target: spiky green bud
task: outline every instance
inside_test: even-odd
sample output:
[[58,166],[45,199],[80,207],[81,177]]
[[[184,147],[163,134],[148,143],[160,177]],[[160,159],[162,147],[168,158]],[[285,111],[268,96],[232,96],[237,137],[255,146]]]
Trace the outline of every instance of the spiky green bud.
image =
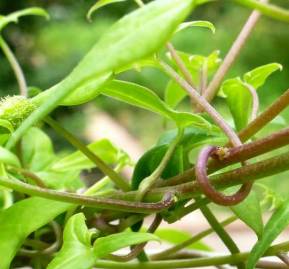
[[2,98],[0,101],[0,119],[3,119],[8,121],[12,124],[14,128],[17,128],[21,123],[24,120],[36,109],[35,105],[28,99],[22,96],[9,96]]

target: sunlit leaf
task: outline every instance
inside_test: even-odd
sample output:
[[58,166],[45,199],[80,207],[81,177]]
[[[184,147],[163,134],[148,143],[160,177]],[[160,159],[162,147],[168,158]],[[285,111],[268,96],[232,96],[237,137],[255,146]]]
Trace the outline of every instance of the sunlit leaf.
[[29,8],[14,12],[6,16],[1,16],[0,19],[0,31],[3,30],[4,27],[10,23],[17,23],[19,18],[23,16],[34,15],[38,16],[42,16],[46,18],[47,19],[49,19],[49,15],[44,9],[36,7],[31,7],[33,8]]
[[17,167],[21,167],[21,166],[20,162],[18,158],[15,154],[4,148],[0,146],[0,162],[6,164]]
[[110,235],[96,239],[93,246],[93,251],[96,256],[98,259],[103,258],[104,258],[109,254],[126,247],[150,241],[159,241],[158,237],[155,235],[150,233],[132,232],[121,232],[123,233],[119,233]]
[[164,102],[152,91],[144,87],[137,84],[118,80],[113,80],[105,85],[105,87],[101,90],[103,94],[117,99],[128,103],[132,105],[140,107],[159,114],[163,116],[176,122],[176,124],[180,126],[184,126],[193,125],[205,128],[210,128],[210,124],[200,116],[194,114],[182,112],[178,112],[173,110]]
[[251,71],[246,73],[244,76],[244,81],[249,84],[253,86],[256,90],[257,89],[262,86],[266,81],[269,76],[276,71],[281,70],[282,70],[283,66],[277,63],[272,63],[270,64],[269,64],[258,67]]
[[104,6],[115,3],[127,1],[128,0],[98,0],[89,10],[87,14],[87,19],[90,20],[91,20],[92,14],[99,9]]
[[85,221],[85,216],[81,213],[75,215],[70,218],[65,226],[63,237],[63,244],[61,249],[56,256],[50,263],[46,269],[69,269],[73,268],[78,269],[91,269],[93,266],[96,260],[93,253],[91,245],[91,237],[93,232],[88,230]]
[[190,22],[185,22],[179,25],[178,30],[177,28],[177,32],[180,31],[181,31],[187,28],[194,27],[202,27],[210,29],[213,32],[211,33],[215,33],[216,30],[215,27],[211,22],[207,21],[192,21]]
[[249,91],[239,77],[233,79],[229,79],[225,81],[222,85],[221,90],[224,94],[230,110],[233,116],[235,124],[237,130],[240,130],[246,126],[247,126],[251,111],[252,107],[252,97]]
[[[95,167],[95,164],[90,160],[80,151],[76,151],[76,152],[64,157],[53,164],[51,168],[53,170],[65,172],[65,171],[78,170],[89,169]],[[87,146],[92,152],[98,156],[105,162],[108,164],[112,164],[116,163],[118,159],[119,151],[108,139],[103,139],[92,143]]]
[[9,269],[12,260],[23,243],[26,238],[33,232],[40,228],[51,221],[57,216],[67,210],[72,205],[47,199],[32,197],[34,198],[28,198],[16,203],[12,206],[0,212],[0,235],[1,269]]
[[249,256],[248,259],[246,269],[254,269],[256,264],[258,261],[270,246],[271,244],[277,237],[289,224],[289,201],[287,200],[275,211],[269,220],[266,224],[264,228],[263,235],[257,242],[251,251]]

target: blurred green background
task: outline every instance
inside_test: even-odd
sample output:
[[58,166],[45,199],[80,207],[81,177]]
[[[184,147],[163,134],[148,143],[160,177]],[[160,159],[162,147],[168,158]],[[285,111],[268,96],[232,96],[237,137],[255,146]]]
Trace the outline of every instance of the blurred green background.
[[[7,0],[0,0],[0,14],[4,15],[17,10],[33,6],[44,7],[52,17],[48,22],[42,18],[33,16],[22,18],[19,24],[12,24],[5,28],[3,34],[17,56],[26,75],[29,86],[35,86],[45,90],[66,76],[92,46],[106,29],[117,19],[137,7],[133,0],[108,6],[98,11],[93,17],[93,22],[89,23],[86,19],[87,10],[96,2],[92,0],[61,0],[19,0],[15,1]],[[289,82],[288,70],[289,66],[289,33],[287,24],[262,17],[235,65],[227,76],[228,78],[242,74],[260,65],[273,62],[281,63],[284,68],[282,72],[278,72],[272,76],[263,88],[259,90],[262,108],[272,103],[274,99],[288,88]],[[173,40],[176,48],[189,53],[208,55],[214,50],[220,50],[221,59],[223,58],[248,17],[251,11],[235,4],[230,0],[220,0],[200,7],[192,14],[190,19],[197,20],[208,20],[214,23],[217,29],[214,35],[206,29],[191,28],[176,35]],[[100,96],[92,103],[98,110],[107,112],[122,125],[147,148],[156,140],[163,128],[163,122],[159,117],[152,114]],[[139,83],[147,86],[163,97],[167,79],[162,73],[146,67],[142,72],[132,71],[122,74],[121,78]],[[54,114],[65,126],[79,135],[89,122],[86,121],[82,112],[83,107],[58,108]],[[12,71],[5,58],[0,53],[0,96],[17,93],[17,85]],[[222,100],[217,98],[215,102],[222,113],[227,117],[228,112]],[[271,2],[289,9],[289,1],[281,0],[272,0]],[[55,137],[58,147],[62,148],[67,145]],[[285,122],[289,122],[289,109],[283,115]],[[274,126],[272,125],[262,133],[272,131]],[[183,103],[184,109],[190,103]]]

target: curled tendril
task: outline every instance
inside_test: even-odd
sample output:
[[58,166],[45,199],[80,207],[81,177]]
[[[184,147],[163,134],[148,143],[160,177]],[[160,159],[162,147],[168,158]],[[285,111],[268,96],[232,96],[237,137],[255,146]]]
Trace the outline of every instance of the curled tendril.
[[207,175],[207,165],[209,157],[217,151],[217,147],[212,146],[208,146],[203,148],[198,156],[196,165],[195,169],[196,179],[201,189],[206,196],[215,203],[220,205],[227,206],[232,206],[237,204],[243,201],[249,194],[252,187],[252,183],[250,182],[244,183],[240,189],[235,194],[226,196],[222,193],[218,192],[212,185]]

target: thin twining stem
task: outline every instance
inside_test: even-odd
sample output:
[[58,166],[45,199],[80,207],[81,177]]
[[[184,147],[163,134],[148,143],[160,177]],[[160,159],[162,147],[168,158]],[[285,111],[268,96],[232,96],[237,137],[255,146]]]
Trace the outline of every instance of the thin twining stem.
[[0,38],[0,46],[3,52],[10,64],[13,70],[18,83],[19,88],[20,92],[21,95],[27,97],[28,93],[27,85],[26,82],[25,77],[19,63],[11,50],[8,45],[5,41],[1,35]]
[[143,179],[139,186],[138,190],[138,194],[136,198],[137,201],[141,201],[147,192],[155,185],[157,181],[161,176],[166,167],[174,152],[183,135],[184,130],[179,128],[177,137],[174,140],[169,146],[165,154],[157,168],[154,171],[151,175]]
[[[221,161],[219,158],[215,158],[208,163],[208,172],[211,173],[216,171],[229,165],[250,159],[272,151],[285,146],[289,144],[289,127],[280,131],[274,133],[264,138],[257,140],[253,142],[242,145],[243,146],[228,149],[225,157]],[[182,175],[178,175],[169,179],[170,180],[162,181],[164,180],[158,182],[158,186],[171,186],[183,183],[190,181],[194,178],[195,172],[194,168],[185,171]]]
[[244,85],[248,90],[250,93],[252,97],[252,108],[251,117],[250,121],[252,121],[256,119],[258,114],[259,106],[259,99],[256,89],[254,87],[247,83],[244,84]]
[[21,168],[14,167],[10,167],[9,170],[21,174],[26,178],[28,178],[32,180],[36,185],[42,188],[47,188],[46,184],[43,181],[43,180],[34,173],[25,169]]
[[249,139],[275,118],[277,116],[286,108],[288,107],[289,103],[289,89],[288,89],[270,106],[258,116],[255,120],[250,123],[247,127],[240,131],[238,135],[243,142]]
[[[251,253],[249,252],[244,252],[239,254],[210,257],[198,258],[177,260],[157,261],[151,261],[148,263],[139,263],[137,262],[123,263],[101,260],[96,261],[95,267],[99,268],[118,269],[116,268],[129,269],[141,269],[145,268],[154,269],[164,269],[187,268],[196,268],[212,266],[230,264],[237,264],[246,261]],[[272,246],[267,251],[263,256],[264,257],[270,256],[274,256],[281,251],[289,251],[289,242],[285,242],[280,244]]]
[[116,172],[110,167],[99,157],[93,153],[90,149],[71,133],[65,129],[59,124],[56,121],[49,117],[45,117],[45,122],[49,124],[54,130],[65,138],[72,145],[79,150],[89,159],[106,175],[114,182],[117,187],[124,191],[129,191],[130,187],[127,181],[124,179]]
[[172,44],[173,43],[168,43],[167,42],[166,47],[170,53],[171,57],[172,57],[179,68],[181,72],[184,76],[185,80],[194,88],[196,88],[192,79],[192,77],[190,73],[185,64],[181,58],[177,53],[177,52]]
[[[113,255],[114,254],[109,255],[109,259],[116,261],[123,262],[127,262],[136,258],[143,250],[147,243],[143,243],[136,246],[134,246],[129,254],[123,256]],[[154,233],[157,229],[161,223],[162,219],[162,217],[158,214],[157,214],[149,228],[148,227],[147,233]]]
[[[246,22],[237,38],[236,39],[231,48],[227,54],[222,64],[217,71],[214,77],[208,87],[205,91],[203,96],[210,102],[213,99],[217,92],[224,78],[231,67],[236,60],[245,44],[253,30],[260,17],[261,14],[257,11],[253,11]],[[260,0],[264,2],[267,0]]]
[[33,196],[36,196],[62,202],[80,205],[95,208],[102,209],[106,209],[116,211],[128,212],[139,213],[150,213],[159,212],[170,207],[174,202],[172,194],[170,193],[165,194],[162,201],[155,203],[151,203],[133,202],[121,200],[99,197],[92,197],[70,193],[41,188],[24,183],[20,181],[0,177],[0,185],[14,190],[23,193]]
[[199,106],[209,114],[214,121],[223,131],[229,139],[233,145],[234,146],[238,146],[242,145],[242,143],[239,138],[229,125],[226,122],[218,112],[209,104],[207,100],[203,97],[193,88],[191,86],[188,82],[178,75],[172,67],[165,63],[166,62],[161,61],[161,65],[166,73],[173,79],[184,89]]
[[207,86],[208,78],[208,62],[206,58],[205,60],[200,71],[200,80],[199,91],[201,95],[203,95]]
[[[156,254],[151,255],[150,258],[152,260],[160,260],[165,259],[169,257],[173,254],[176,253],[181,250],[186,248],[192,244],[199,241],[200,240],[214,232],[215,231],[211,228],[208,229],[203,231],[189,239],[183,242],[173,246],[160,252]],[[223,227],[228,225],[237,220],[237,217],[233,216],[232,216],[221,222],[220,223]]]

